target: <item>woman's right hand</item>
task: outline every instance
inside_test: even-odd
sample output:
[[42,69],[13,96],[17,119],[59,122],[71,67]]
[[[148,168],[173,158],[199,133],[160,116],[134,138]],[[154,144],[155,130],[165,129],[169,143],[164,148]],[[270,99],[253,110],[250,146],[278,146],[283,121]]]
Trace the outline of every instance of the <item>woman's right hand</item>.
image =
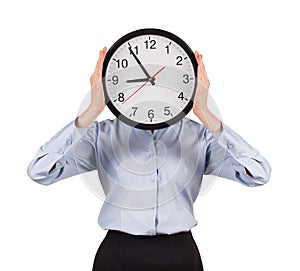
[[107,49],[105,46],[99,53],[99,56],[94,72],[90,78],[91,90],[91,102],[90,107],[96,111],[102,112],[105,106],[105,99],[103,90],[102,79],[102,73],[103,63],[106,55]]
[[78,116],[75,122],[75,125],[80,128],[85,128],[89,127],[93,120],[95,120],[97,117],[103,110],[105,106],[105,99],[102,82],[102,72],[103,64],[106,54],[107,49],[105,46],[99,53],[99,57],[94,72],[90,78],[91,90],[91,101],[89,106],[82,114]]

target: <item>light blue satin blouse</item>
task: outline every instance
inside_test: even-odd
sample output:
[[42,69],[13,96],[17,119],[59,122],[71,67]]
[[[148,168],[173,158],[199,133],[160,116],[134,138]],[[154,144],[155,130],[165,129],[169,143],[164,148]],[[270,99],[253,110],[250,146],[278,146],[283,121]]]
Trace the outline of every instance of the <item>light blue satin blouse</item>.
[[104,229],[114,229],[136,235],[144,235],[169,234],[189,230],[198,224],[194,216],[193,205],[199,193],[204,174],[214,175],[233,180],[250,187],[263,185],[270,179],[271,167],[267,160],[254,148],[249,145],[243,138],[222,122],[223,131],[212,133],[202,124],[185,117],[171,126],[153,131],[138,129],[123,122],[117,118],[95,121],[87,128],[78,128],[73,120],[53,136],[49,141],[39,148],[34,158],[28,166],[27,171],[30,178],[39,184],[48,185],[77,174],[97,170],[100,184],[105,195],[105,199],[98,218],[99,225]]

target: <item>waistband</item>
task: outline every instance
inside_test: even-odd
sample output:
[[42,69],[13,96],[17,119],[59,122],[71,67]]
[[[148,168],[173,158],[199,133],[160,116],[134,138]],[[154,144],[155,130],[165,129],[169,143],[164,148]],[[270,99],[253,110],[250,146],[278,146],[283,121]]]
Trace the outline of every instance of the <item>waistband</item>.
[[108,229],[107,234],[110,235],[120,236],[136,238],[170,238],[175,237],[173,238],[179,237],[183,237],[192,235],[191,230],[178,232],[176,233],[168,234],[162,233],[158,233],[154,235],[137,235],[126,232],[113,229]]

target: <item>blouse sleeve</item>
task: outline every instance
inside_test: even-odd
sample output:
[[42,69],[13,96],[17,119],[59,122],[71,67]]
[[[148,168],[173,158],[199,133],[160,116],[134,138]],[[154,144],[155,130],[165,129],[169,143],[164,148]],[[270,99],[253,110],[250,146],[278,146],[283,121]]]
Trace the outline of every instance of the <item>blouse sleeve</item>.
[[249,145],[246,141],[229,127],[222,122],[223,132],[210,132],[206,127],[205,136],[207,144],[206,155],[205,174],[209,174],[218,176],[233,180],[249,187],[259,186],[268,182],[271,174],[271,167],[267,160],[260,154],[258,150]]
[[39,148],[34,158],[27,167],[27,175],[34,181],[43,185],[49,185],[61,180],[78,174],[96,169],[95,150],[95,145],[97,134],[97,130],[98,122],[94,121],[88,128],[78,128],[75,124],[76,118],[58,132],[47,142]]

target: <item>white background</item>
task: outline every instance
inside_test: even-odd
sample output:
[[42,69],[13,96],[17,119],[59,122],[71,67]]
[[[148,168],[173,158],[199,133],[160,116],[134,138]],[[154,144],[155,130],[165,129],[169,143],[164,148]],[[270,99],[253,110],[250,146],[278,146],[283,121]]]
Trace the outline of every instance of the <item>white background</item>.
[[[263,187],[249,188],[233,181],[220,178],[208,193],[198,197],[195,206],[195,216],[199,223],[192,231],[202,257],[205,271],[226,270],[234,271],[299,270],[299,199],[298,130],[299,124],[296,118],[299,113],[299,68],[300,54],[299,27],[300,23],[297,0],[265,1],[260,0],[244,1],[233,0],[223,1],[104,1],[53,1],[15,0],[0,3],[1,48],[0,52],[1,130],[1,179],[0,186],[1,226],[0,239],[1,253],[0,270],[91,270],[95,253],[106,232],[98,226],[97,219],[102,203],[86,186],[79,175],[50,186],[42,186],[30,180],[26,173],[27,166],[40,146],[50,139],[55,133],[76,117],[80,104],[89,91],[89,79],[94,69],[99,51],[105,44],[108,48],[121,36],[134,30],[146,27],[160,28],[174,33],[187,42],[191,48],[203,54],[203,59],[211,84],[210,93],[218,105],[225,123],[237,132],[268,159],[273,169],[270,182]],[[99,120],[114,117],[106,107]],[[188,117],[195,118],[191,112]]]

